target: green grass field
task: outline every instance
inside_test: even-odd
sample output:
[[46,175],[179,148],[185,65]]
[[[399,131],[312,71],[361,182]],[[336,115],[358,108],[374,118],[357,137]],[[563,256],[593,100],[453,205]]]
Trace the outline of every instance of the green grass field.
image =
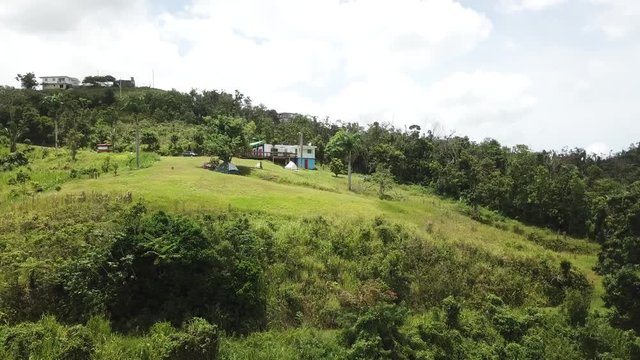
[[[93,166],[98,168],[108,158],[120,164],[118,175],[106,172],[97,178],[72,178],[68,176],[69,170],[68,159],[50,154],[29,164],[31,179],[42,185],[44,191],[31,195],[11,196],[7,180],[16,174],[16,170],[0,174],[0,210],[6,213],[32,211],[37,212],[37,208],[60,201],[70,194],[97,192],[119,194],[130,192],[134,198],[142,199],[153,208],[189,214],[235,210],[273,218],[293,219],[319,216],[338,221],[347,219],[365,221],[380,216],[408,226],[421,236],[434,242],[448,242],[457,246],[479,249],[498,258],[543,259],[556,263],[566,259],[587,276],[595,288],[592,307],[602,307],[601,296],[603,292],[601,280],[592,269],[597,259],[598,245],[579,239],[568,238],[549,231],[527,226],[512,220],[502,219],[491,226],[472,220],[463,213],[464,206],[456,202],[444,200],[419,187],[397,185],[391,192],[393,200],[379,200],[372,185],[366,182],[358,174],[354,175],[354,192],[348,192],[346,175],[336,177],[327,170],[306,171],[289,171],[267,161],[263,162],[264,169],[254,169],[257,160],[234,159],[243,175],[227,175],[206,170],[201,167],[209,158],[164,157],[151,166],[140,170],[129,169],[131,154],[98,154],[86,151],[80,153],[78,160],[72,167],[80,168]],[[531,240],[534,233],[536,241]]]

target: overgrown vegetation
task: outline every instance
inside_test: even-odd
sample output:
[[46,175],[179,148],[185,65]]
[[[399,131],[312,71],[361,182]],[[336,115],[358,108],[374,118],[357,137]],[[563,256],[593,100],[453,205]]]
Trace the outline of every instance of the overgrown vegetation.
[[[383,125],[336,124],[301,115],[283,116],[262,106],[254,106],[244,94],[209,91],[184,93],[127,89],[121,99],[110,89],[90,88],[59,92],[35,92],[26,84],[24,90],[0,89],[0,101],[0,211],[0,358],[276,359],[421,359],[474,358],[521,359],[640,358],[640,304],[640,147],[636,145],[604,159],[577,149],[559,152],[534,152],[523,146],[505,148],[492,139],[477,143],[463,137],[444,136],[412,126],[406,131]],[[230,179],[196,169],[204,160],[164,158],[157,169],[147,169],[162,155],[180,155],[185,149],[225,162],[247,151],[251,139],[297,144],[299,132],[316,147],[317,162],[328,165],[335,177],[326,171],[287,173],[268,163],[260,171],[251,171],[252,164],[236,160],[244,176]],[[114,144],[115,154],[96,154],[87,149],[105,141]],[[138,165],[134,154],[139,140],[143,152]],[[456,201],[445,202],[433,193]]]
[[[0,313],[8,334],[18,331],[27,335],[60,339],[83,332],[101,315],[104,329],[116,329],[119,333],[102,333],[102,343],[81,343],[96,359],[123,353],[132,358],[163,358],[182,341],[194,341],[196,350],[218,339],[214,335],[188,340],[190,335],[169,335],[194,316],[202,318],[202,324],[217,324],[227,335],[271,331],[244,339],[231,337],[221,341],[220,358],[251,355],[259,358],[441,358],[447,354],[505,356],[509,351],[553,353],[564,346],[572,346],[574,358],[581,358],[585,351],[612,352],[623,358],[634,350],[635,336],[624,332],[595,350],[584,348],[580,333],[591,330],[597,338],[614,331],[599,315],[585,313],[584,299],[590,299],[591,285],[567,263],[553,264],[543,257],[496,257],[479,249],[417,236],[404,226],[379,218],[369,220],[331,220],[321,217],[287,220],[272,216],[250,217],[232,211],[189,218],[150,210],[127,195],[110,195],[95,193],[66,199],[40,210],[16,213],[0,223],[0,242],[3,246]],[[24,340],[27,353],[76,351]],[[562,343],[558,343],[546,330],[562,329]],[[5,339],[6,354],[23,345]],[[28,330],[46,323],[58,330]],[[50,314],[66,326],[58,325],[52,317],[40,322],[42,314]],[[599,329],[588,328],[592,321],[598,323]],[[530,343],[529,334],[540,336]],[[314,330],[295,332],[300,327]],[[96,337],[89,332],[86,342]]]

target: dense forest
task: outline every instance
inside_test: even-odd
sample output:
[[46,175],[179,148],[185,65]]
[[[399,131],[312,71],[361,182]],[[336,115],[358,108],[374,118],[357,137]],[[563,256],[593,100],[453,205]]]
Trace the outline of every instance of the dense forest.
[[[368,224],[331,224],[322,219],[302,220],[292,225],[259,222],[236,213],[190,217],[147,210],[143,204],[99,198],[112,211],[94,227],[79,204],[65,204],[64,212],[46,215],[60,225],[45,226],[42,218],[9,220],[2,229],[23,228],[23,235],[6,236],[1,243],[3,280],[0,296],[0,337],[7,355],[23,359],[33,338],[50,336],[69,337],[69,345],[56,345],[70,358],[85,358],[102,334],[113,332],[146,336],[139,344],[149,343],[148,358],[201,358],[232,357],[219,348],[222,334],[241,335],[257,349],[280,341],[297,350],[298,358],[406,359],[489,358],[512,359],[567,358],[640,358],[640,207],[640,143],[606,156],[590,154],[579,148],[560,151],[534,151],[523,145],[507,147],[489,137],[481,142],[411,126],[404,129],[381,123],[357,124],[286,113],[255,104],[241,92],[128,89],[119,94],[116,89],[95,87],[56,92],[0,88],[0,144],[9,150],[0,158],[0,172],[26,166],[29,155],[19,151],[18,144],[69,149],[72,162],[81,149],[94,149],[97,143],[112,143],[116,152],[134,152],[137,139],[144,152],[167,156],[189,150],[225,163],[246,153],[252,140],[296,144],[301,132],[306,142],[317,146],[316,159],[337,174],[347,170],[366,175],[388,175],[398,184],[414,186],[466,205],[466,216],[490,226],[495,216],[504,216],[532,226],[546,228],[562,237],[584,238],[601,246],[596,271],[603,276],[605,313],[588,312],[592,285],[566,261],[558,267],[486,259],[493,272],[482,280],[482,267],[471,262],[482,254],[451,257],[445,244],[422,247],[408,229],[379,218]],[[45,264],[25,274],[14,257],[36,258],[42,247],[76,255],[70,262]],[[329,288],[343,272],[357,274],[358,292]],[[328,269],[321,271],[303,262],[305,252],[315,252]],[[83,236],[102,240],[85,249],[76,242],[60,243]],[[298,332],[255,337],[261,330],[291,328]],[[340,329],[338,343],[316,329]],[[267,285],[269,276],[280,281],[276,290]],[[544,311],[547,307],[560,307],[560,313]],[[481,287],[461,285],[485,281]],[[19,237],[31,239],[20,244]]]

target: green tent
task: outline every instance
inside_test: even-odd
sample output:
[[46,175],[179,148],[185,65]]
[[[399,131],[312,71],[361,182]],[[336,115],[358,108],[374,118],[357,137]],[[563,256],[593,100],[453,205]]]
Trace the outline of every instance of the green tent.
[[223,173],[232,174],[239,174],[239,170],[236,165],[235,165],[231,163],[225,163],[218,165],[215,169],[215,171]]

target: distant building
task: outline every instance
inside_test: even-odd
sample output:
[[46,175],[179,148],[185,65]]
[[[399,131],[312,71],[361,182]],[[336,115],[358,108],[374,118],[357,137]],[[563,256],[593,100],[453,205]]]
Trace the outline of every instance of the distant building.
[[68,89],[74,87],[80,86],[80,81],[76,78],[71,77],[67,76],[44,76],[40,77],[43,90],[54,89]]
[[290,113],[285,112],[281,113],[278,113],[278,118],[281,122],[285,122],[290,121],[295,118],[299,116],[304,116],[304,115],[297,113]]
[[104,143],[106,144],[97,144],[96,147],[96,151],[100,153],[103,152],[112,152],[113,148],[111,144],[110,144]]
[[131,77],[130,80],[122,79],[116,80],[113,84],[113,86],[125,88],[135,88],[136,86],[134,77]]

